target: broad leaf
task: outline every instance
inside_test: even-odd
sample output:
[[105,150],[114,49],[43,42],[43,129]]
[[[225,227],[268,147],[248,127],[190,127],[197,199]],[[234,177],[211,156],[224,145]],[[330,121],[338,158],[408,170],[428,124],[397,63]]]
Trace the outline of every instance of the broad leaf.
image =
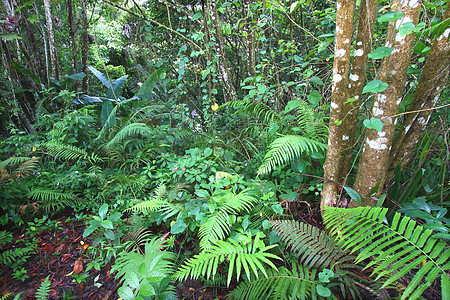
[[404,14],[403,12],[392,11],[382,15],[378,18],[378,22],[387,22],[397,20],[402,18]]
[[184,232],[184,231],[187,227],[187,224],[185,223],[181,220],[177,220],[171,227],[171,234],[178,234]]
[[156,85],[160,79],[160,75],[164,73],[168,69],[166,68],[159,68],[159,69],[153,72],[142,85],[139,90],[137,94],[139,96],[148,96],[152,95],[153,91],[156,86]]
[[362,205],[362,199],[360,195],[353,189],[349,187],[345,186],[343,186],[344,189],[351,198],[352,199],[358,203]]
[[369,119],[365,119],[363,122],[363,124],[366,128],[370,129],[374,129],[379,132],[381,132],[383,128],[383,124],[381,120],[377,118],[372,117],[369,121]]
[[101,115],[101,123],[103,128],[107,129],[115,125],[116,121],[115,114],[116,110],[114,110],[113,104],[109,101],[105,101],[102,106]]
[[379,80],[373,80],[365,85],[363,89],[363,94],[368,93],[378,93],[384,91],[388,86],[388,84],[383,82]]
[[111,84],[109,79],[104,74],[93,67],[92,66],[88,66],[89,70],[105,85],[108,89],[111,88]]
[[385,47],[383,46],[376,49],[367,55],[369,56],[367,57],[374,59],[380,59],[384,57],[386,57],[390,55],[394,49],[390,47]]
[[113,82],[111,87],[108,89],[107,94],[107,98],[118,99],[121,95],[123,88],[127,78],[128,78],[128,75],[126,75],[119,78]]
[[321,100],[321,95],[317,90],[313,90],[307,97],[309,102],[310,102],[312,107],[316,107],[320,102]]

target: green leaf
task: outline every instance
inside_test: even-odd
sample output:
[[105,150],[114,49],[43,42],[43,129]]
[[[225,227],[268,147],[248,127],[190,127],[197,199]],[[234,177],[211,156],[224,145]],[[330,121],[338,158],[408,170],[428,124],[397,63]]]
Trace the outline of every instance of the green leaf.
[[108,209],[108,203],[107,205],[106,203],[102,205],[99,210],[99,215],[102,220],[104,219],[107,213]]
[[70,75],[67,77],[73,80],[80,80],[84,78],[85,77],[85,73],[84,72],[80,72],[80,73]]
[[367,57],[374,59],[380,59],[384,57],[386,57],[390,55],[394,49],[390,47],[385,47],[383,46],[376,49],[367,55],[369,56]]
[[321,99],[321,95],[317,90],[313,90],[307,97],[309,102],[310,102],[312,107],[314,108],[315,107],[320,103]]
[[109,220],[103,220],[101,223],[102,227],[110,229],[113,229],[113,225],[111,221]]
[[153,286],[149,283],[145,283],[143,284],[142,284],[140,289],[139,292],[141,295],[146,297],[149,296],[156,295],[156,292]]
[[153,91],[156,86],[156,85],[160,79],[161,74],[166,72],[167,68],[163,67],[158,69],[152,73],[142,85],[139,90],[137,94],[139,96],[150,96],[153,92]]
[[90,225],[90,226],[86,228],[83,234],[83,238],[85,238],[91,235],[98,227],[99,226]]
[[103,84],[109,89],[111,88],[111,84],[110,81],[107,76],[106,76],[101,72],[99,71],[95,68],[91,66],[88,66],[88,68]]
[[3,40],[9,41],[17,39],[21,39],[23,38],[19,35],[14,33],[10,33],[12,34],[1,35],[0,38],[5,39]]
[[287,113],[294,109],[295,109],[301,106],[302,105],[302,101],[300,100],[292,100],[288,102],[285,108],[284,112]]
[[403,12],[392,11],[382,15],[378,18],[378,22],[387,22],[396,20],[402,18],[404,14]]
[[104,232],[105,237],[109,239],[110,240],[114,240],[116,237],[113,231],[109,229]]
[[369,119],[365,119],[363,122],[363,124],[366,128],[370,129],[374,129],[379,132],[381,132],[383,128],[383,124],[381,120],[377,118],[372,117],[369,121]]
[[195,191],[195,195],[197,195],[197,196],[202,198],[206,198],[210,197],[209,192],[203,189],[200,189]]
[[352,199],[358,203],[362,205],[362,199],[360,195],[353,189],[349,187],[345,186],[343,186],[344,189],[351,198]]
[[319,77],[315,76],[311,78],[310,81],[310,82],[315,83],[322,86],[325,84],[323,82]]
[[362,94],[369,93],[378,93],[384,91],[388,86],[388,84],[383,82],[379,80],[374,80],[368,83],[364,86]]
[[177,220],[171,227],[171,234],[178,234],[184,232],[184,231],[187,227],[187,224],[182,220]]
[[330,297],[331,295],[331,290],[328,288],[321,285],[317,285],[316,288],[317,293],[321,296],[324,297]]
[[211,148],[208,147],[204,149],[204,153],[203,154],[205,158],[211,155],[213,152]]
[[195,21],[202,17],[202,13],[201,12],[197,12],[192,18],[192,21]]
[[115,125],[116,123],[116,119],[115,114],[116,116],[116,109],[115,111],[111,101],[107,100],[103,102],[101,112],[101,123],[103,128],[107,129]]
[[106,97],[109,98],[118,100],[122,93],[123,88],[127,78],[128,78],[128,75],[124,75],[116,80],[112,83],[110,88],[108,89]]
[[352,98],[348,99],[348,100],[343,103],[345,104],[349,103],[359,100],[356,98]]
[[450,280],[448,275],[445,272],[441,274],[441,290],[442,300],[450,300]]

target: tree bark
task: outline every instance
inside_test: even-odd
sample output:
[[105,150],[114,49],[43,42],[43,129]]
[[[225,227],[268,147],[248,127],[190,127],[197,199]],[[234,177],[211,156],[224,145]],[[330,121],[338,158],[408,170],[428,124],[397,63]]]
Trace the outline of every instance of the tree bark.
[[344,102],[348,100],[348,77],[350,66],[350,56],[355,0],[337,0],[337,6],[335,40],[335,54],[333,68],[332,92],[331,101],[328,142],[328,147],[326,159],[324,166],[324,183],[322,193],[321,210],[326,206],[335,206],[337,199],[337,186],[336,182],[340,182],[342,179],[343,161],[346,159],[343,156],[343,140],[345,139],[346,129],[342,125],[342,121],[345,117]]
[[[387,178],[392,178],[396,166],[400,163],[402,170],[404,168],[413,155],[413,151],[427,125],[432,113],[432,108],[436,106],[440,96],[446,85],[450,71],[450,39],[449,41],[450,28],[447,28],[444,32],[436,36],[434,40],[428,56],[410,106],[409,111],[414,112],[407,115],[395,140],[394,140],[392,152],[390,159],[391,163]],[[448,5],[444,14],[443,20],[450,18],[450,5]]]
[[215,49],[216,55],[218,60],[217,65],[218,72],[224,86],[224,91],[225,101],[237,100],[237,94],[235,89],[232,83],[232,80],[228,68],[223,44],[223,40],[221,30],[219,24],[218,14],[215,0],[209,1],[208,10],[211,16],[213,27],[215,41]]
[[81,12],[81,22],[82,26],[81,41],[81,55],[82,61],[83,67],[82,65],[82,70],[85,74],[85,77],[83,78],[82,85],[84,91],[87,95],[89,92],[88,77],[88,51],[89,47],[88,42],[88,24],[86,4],[85,0],[81,0],[82,9]]
[[51,4],[49,0],[43,0],[46,22],[48,33],[48,39],[50,59],[52,71],[52,73],[58,81],[59,79],[59,73],[58,56],[55,41],[54,32],[51,9]]
[[246,38],[245,42],[247,55],[247,68],[248,76],[256,77],[256,62],[255,56],[256,52],[255,47],[255,36],[253,26],[253,14],[251,6],[253,1],[249,0],[245,0],[244,3],[246,11],[247,16],[246,25],[245,23]]
[[413,34],[402,35],[399,30],[403,24],[410,22],[417,24],[420,10],[420,6],[417,0],[404,1],[398,0],[394,0],[392,5],[396,11],[400,11],[404,13],[403,17],[398,20],[390,22],[388,27],[386,47],[391,47],[394,49],[390,56],[383,59],[380,71],[377,78],[388,85],[386,90],[374,95],[372,107],[372,116],[382,120],[383,126],[381,133],[371,129],[368,130],[366,135],[355,181],[354,188],[363,198],[363,205],[375,205],[376,201],[371,199],[371,192],[376,189],[375,195],[380,195],[384,189],[393,139],[395,130],[396,120],[393,116],[398,113],[398,109],[403,95],[406,78],[407,69],[409,64],[415,35]]

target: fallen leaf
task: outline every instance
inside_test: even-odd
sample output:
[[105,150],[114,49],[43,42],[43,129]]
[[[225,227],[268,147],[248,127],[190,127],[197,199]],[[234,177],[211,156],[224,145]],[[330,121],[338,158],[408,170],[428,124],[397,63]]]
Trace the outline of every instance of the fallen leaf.
[[83,251],[84,251],[91,245],[87,244],[84,244],[83,247]]
[[73,269],[73,272],[77,274],[81,272],[83,269],[83,264],[82,257],[80,257],[75,261]]
[[66,277],[71,276],[74,272],[73,271],[65,275]]

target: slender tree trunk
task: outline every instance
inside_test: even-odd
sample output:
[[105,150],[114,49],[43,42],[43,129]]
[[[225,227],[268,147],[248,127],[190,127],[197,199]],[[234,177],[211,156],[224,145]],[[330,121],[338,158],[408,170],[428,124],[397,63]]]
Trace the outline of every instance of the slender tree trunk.
[[219,23],[218,14],[215,0],[209,1],[208,10],[211,16],[213,26],[215,42],[215,50],[218,61],[217,66],[218,72],[224,86],[224,91],[225,101],[237,100],[237,94],[232,83],[232,79],[229,72],[226,58],[224,48],[222,35]]
[[55,41],[54,32],[51,9],[51,5],[50,0],[43,0],[46,21],[48,33],[48,40],[50,56],[50,60],[52,69],[52,73],[55,77],[58,81],[59,79],[59,71],[58,58],[56,46]]
[[324,166],[324,183],[322,193],[321,210],[326,206],[334,206],[336,203],[337,187],[336,183],[342,180],[343,157],[343,142],[346,136],[346,128],[342,128],[342,121],[345,117],[345,111],[344,104],[348,99],[348,77],[350,66],[350,56],[354,10],[355,6],[355,1],[351,0],[337,0],[337,6],[335,40],[335,54],[333,68],[332,93],[330,114],[328,147],[326,160]]
[[406,78],[406,74],[410,60],[415,34],[402,35],[398,29],[404,24],[410,22],[417,24],[420,10],[420,3],[416,0],[405,1],[395,0],[392,5],[396,11],[402,11],[404,15],[401,19],[390,22],[388,27],[386,47],[391,47],[394,49],[391,55],[384,58],[377,78],[388,85],[386,90],[374,96],[372,107],[372,116],[382,120],[383,126],[381,133],[369,128],[367,132],[359,164],[354,186],[355,190],[362,196],[364,205],[373,205],[377,202],[370,198],[372,190],[376,189],[375,195],[380,195],[384,189],[395,128],[397,118],[392,116],[398,113],[398,110],[404,90]]
[[72,71],[74,74],[77,73],[77,45],[75,39],[75,33],[74,20],[76,17],[74,14],[72,0],[67,0],[68,23],[69,35],[70,43],[71,47],[72,63]]
[[347,158],[343,160],[342,177],[339,181],[348,186],[347,179],[353,162],[352,155],[354,146],[356,139],[357,124],[358,122],[357,117],[359,112],[360,100],[363,88],[366,82],[366,78],[368,59],[368,55],[372,50],[372,42],[376,18],[378,0],[362,0],[360,6],[359,13],[359,17],[354,55],[353,61],[349,78],[348,93],[349,99],[357,99],[343,104],[344,108],[344,118],[341,124],[348,134],[342,136],[342,156]]
[[86,4],[85,0],[81,0],[82,7],[81,14],[82,33],[81,34],[81,49],[82,63],[83,65],[82,70],[85,74],[85,76],[82,83],[83,89],[86,94],[88,94],[89,90],[88,79],[88,48],[89,50],[88,41],[88,24]]
[[[394,142],[390,160],[390,168],[387,178],[391,178],[396,167],[400,162],[402,170],[413,155],[413,151],[427,125],[432,112],[432,108],[435,107],[440,96],[446,85],[450,71],[450,39],[449,41],[450,28],[448,28],[441,34],[436,36],[429,53],[413,98],[409,109],[412,113],[407,114],[406,118]],[[450,18],[450,5],[448,5],[443,17],[443,20]]]
[[255,56],[256,52],[255,47],[255,36],[253,26],[254,26],[253,21],[253,14],[251,6],[253,1],[249,0],[245,0],[244,4],[247,16],[246,15],[247,20],[245,26],[246,38],[245,42],[246,46],[247,58],[247,67],[248,75],[254,77],[256,76],[256,62]]

